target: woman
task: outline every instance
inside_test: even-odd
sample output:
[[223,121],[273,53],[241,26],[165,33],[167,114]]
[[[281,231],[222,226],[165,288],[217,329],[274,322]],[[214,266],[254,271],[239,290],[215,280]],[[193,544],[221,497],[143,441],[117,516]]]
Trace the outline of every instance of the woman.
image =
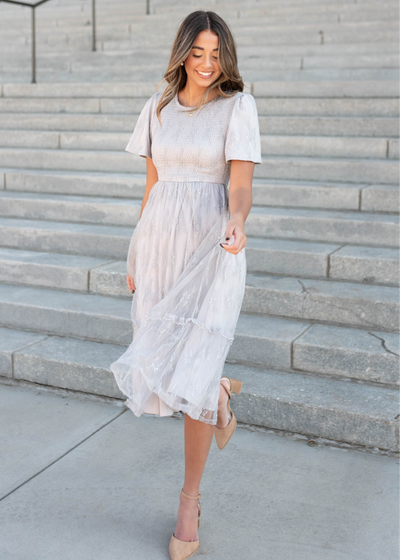
[[164,77],[168,84],[162,94],[158,92],[149,98],[140,115],[126,150],[146,158],[147,178],[139,221],[132,236],[127,259],[127,283],[133,294],[131,312],[134,334],[132,343],[123,355],[110,366],[120,389],[128,398],[125,403],[137,417],[146,412],[168,417],[176,411],[184,411],[185,473],[175,532],[171,536],[169,551],[172,560],[185,560],[199,548],[197,529],[200,525],[200,483],[213,435],[220,449],[224,447],[236,427],[236,421],[230,407],[231,391],[240,392],[242,382],[221,377],[225,360],[232,342],[244,294],[246,270],[244,224],[252,205],[252,181],[255,164],[262,163],[257,109],[253,96],[243,93],[244,84],[239,74],[234,40],[226,23],[215,12],[195,11],[186,17],[176,35],[168,68]]

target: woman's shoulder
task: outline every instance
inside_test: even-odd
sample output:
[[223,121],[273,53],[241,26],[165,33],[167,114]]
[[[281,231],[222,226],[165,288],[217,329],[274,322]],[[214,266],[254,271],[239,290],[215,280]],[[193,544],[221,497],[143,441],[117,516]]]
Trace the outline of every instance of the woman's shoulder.
[[228,98],[230,100],[230,104],[233,112],[254,110],[256,103],[254,98],[252,94],[240,91],[233,92]]
[[157,105],[160,98],[161,94],[160,92],[157,92],[148,97],[143,107],[151,110],[154,110]]
[[150,96],[147,101],[147,105],[148,104],[152,106],[157,106],[159,100],[161,96],[161,92],[156,92]]
[[234,96],[235,99],[238,104],[246,103],[250,103],[251,104],[255,103],[255,100],[252,94],[244,92],[238,91]]
[[232,97],[232,111],[231,116],[233,117],[243,114],[243,116],[250,113],[251,114],[257,113],[257,108],[255,100],[252,94],[244,92],[238,91]]

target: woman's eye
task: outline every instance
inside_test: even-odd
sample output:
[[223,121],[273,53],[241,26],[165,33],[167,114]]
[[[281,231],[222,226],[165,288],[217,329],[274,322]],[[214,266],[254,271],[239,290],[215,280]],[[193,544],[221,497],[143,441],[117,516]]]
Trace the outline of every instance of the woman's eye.
[[[193,55],[193,57],[198,58],[202,57],[200,56],[202,55]],[[216,60],[218,60],[218,57],[212,57]]]

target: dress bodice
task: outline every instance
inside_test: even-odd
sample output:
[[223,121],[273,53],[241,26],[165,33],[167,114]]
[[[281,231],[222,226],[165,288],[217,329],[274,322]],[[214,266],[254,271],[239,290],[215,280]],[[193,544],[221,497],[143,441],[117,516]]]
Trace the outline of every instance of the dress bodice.
[[156,114],[156,109],[161,93],[157,92],[148,99],[139,116],[136,126],[125,151],[152,158],[160,181],[196,181],[228,184],[230,175],[230,162],[235,159],[262,163],[259,127],[256,103],[252,95],[240,92],[229,98],[219,97],[213,99],[190,116],[184,106],[180,104],[177,94],[161,112],[161,125]]

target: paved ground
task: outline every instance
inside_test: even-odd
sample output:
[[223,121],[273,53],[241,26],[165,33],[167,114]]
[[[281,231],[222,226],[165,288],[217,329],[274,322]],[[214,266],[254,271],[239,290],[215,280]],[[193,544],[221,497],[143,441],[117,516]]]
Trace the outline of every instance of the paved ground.
[[[0,560],[168,560],[168,543],[174,527],[183,475],[183,422],[181,418],[137,417],[121,406],[47,392],[41,389],[0,385]],[[201,556],[214,560],[396,560],[398,556],[398,458],[324,446],[310,447],[306,442],[270,433],[254,432],[239,427],[228,446],[221,452],[213,442],[202,484],[202,525],[200,530]]]

